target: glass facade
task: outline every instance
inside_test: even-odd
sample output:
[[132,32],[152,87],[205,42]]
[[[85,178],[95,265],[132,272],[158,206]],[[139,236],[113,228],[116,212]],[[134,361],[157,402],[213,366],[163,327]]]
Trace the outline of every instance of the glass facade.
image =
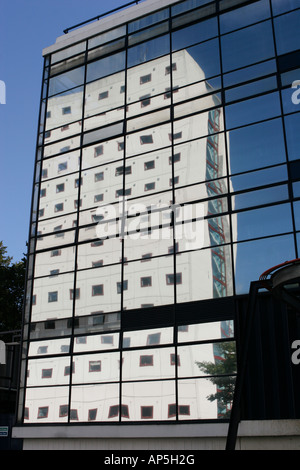
[[152,13],[45,56],[31,216],[18,423],[58,423],[180,421],[229,419],[237,367],[234,301],[226,310],[223,302],[248,293],[250,283],[268,268],[298,256],[300,156],[297,136],[300,120],[300,106],[295,99],[294,81],[299,78],[300,11],[298,2],[290,0],[228,1],[188,0],[172,4]]

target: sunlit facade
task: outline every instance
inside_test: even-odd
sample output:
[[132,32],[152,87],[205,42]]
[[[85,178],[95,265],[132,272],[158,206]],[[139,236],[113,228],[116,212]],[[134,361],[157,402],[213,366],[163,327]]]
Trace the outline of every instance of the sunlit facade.
[[23,333],[23,352],[19,395],[18,426],[95,424],[204,423],[224,422],[229,418],[237,369],[236,350],[236,298],[249,292],[249,286],[266,268],[296,257],[299,225],[299,172],[296,130],[299,123],[299,108],[292,101],[292,83],[300,73],[295,64],[300,38],[298,30],[300,11],[296,1],[266,0],[247,2],[188,0],[182,2],[147,0],[140,4],[68,33],[43,52],[45,58],[29,242],[29,263]]

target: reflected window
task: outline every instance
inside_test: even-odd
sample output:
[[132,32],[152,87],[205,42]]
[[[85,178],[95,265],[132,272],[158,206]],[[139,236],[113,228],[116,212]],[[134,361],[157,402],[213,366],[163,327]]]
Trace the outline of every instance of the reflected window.
[[48,295],[48,300],[49,304],[51,302],[57,302],[58,300],[58,292],[56,291],[52,292],[49,292]]
[[177,285],[182,283],[182,273],[176,273],[176,277],[174,274],[166,274],[166,284],[169,285],[174,285],[175,281]]
[[92,296],[94,296],[103,295],[104,293],[104,289],[103,284],[99,285],[96,285],[92,286]]
[[149,366],[153,366],[153,355],[141,355],[140,358],[140,364],[139,362],[140,367]]
[[49,408],[48,406],[46,407],[39,407],[38,409],[38,413],[37,417],[40,418],[47,418],[48,416]]
[[147,287],[152,286],[152,277],[148,276],[149,277],[141,277],[140,281],[141,287]]
[[154,334],[149,334],[147,338],[147,345],[155,345],[160,344],[160,341],[161,333],[152,333]]
[[144,419],[153,419],[153,406],[141,406],[141,418]]

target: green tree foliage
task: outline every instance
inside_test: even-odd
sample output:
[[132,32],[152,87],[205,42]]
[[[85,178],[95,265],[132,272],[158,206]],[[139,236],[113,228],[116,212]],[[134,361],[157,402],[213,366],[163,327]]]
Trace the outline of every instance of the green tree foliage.
[[26,260],[25,256],[21,261],[12,264],[12,258],[7,255],[7,248],[0,241],[0,331],[4,331],[17,330],[21,328],[22,316],[22,312],[24,293],[25,274],[26,270]]
[[230,414],[234,393],[235,385],[235,381],[232,375],[236,373],[236,349],[234,340],[228,342],[216,343],[217,351],[215,362],[204,361],[200,362],[196,362],[200,370],[205,373],[213,384],[216,385],[216,393],[210,395],[206,398],[211,402],[217,400],[219,412],[219,417],[228,418]]

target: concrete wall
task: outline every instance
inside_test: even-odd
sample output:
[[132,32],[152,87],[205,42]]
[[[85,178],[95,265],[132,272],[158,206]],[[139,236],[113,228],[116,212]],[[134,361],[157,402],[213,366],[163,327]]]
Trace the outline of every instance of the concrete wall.
[[[228,425],[220,423],[212,424],[173,425],[133,426],[102,426],[46,427],[14,428],[12,436],[24,438],[23,450],[103,450],[107,451],[116,450],[120,451],[139,450],[195,451],[202,450],[225,450]],[[270,420],[266,421],[248,421],[240,423],[236,450],[300,450],[300,420]]]

